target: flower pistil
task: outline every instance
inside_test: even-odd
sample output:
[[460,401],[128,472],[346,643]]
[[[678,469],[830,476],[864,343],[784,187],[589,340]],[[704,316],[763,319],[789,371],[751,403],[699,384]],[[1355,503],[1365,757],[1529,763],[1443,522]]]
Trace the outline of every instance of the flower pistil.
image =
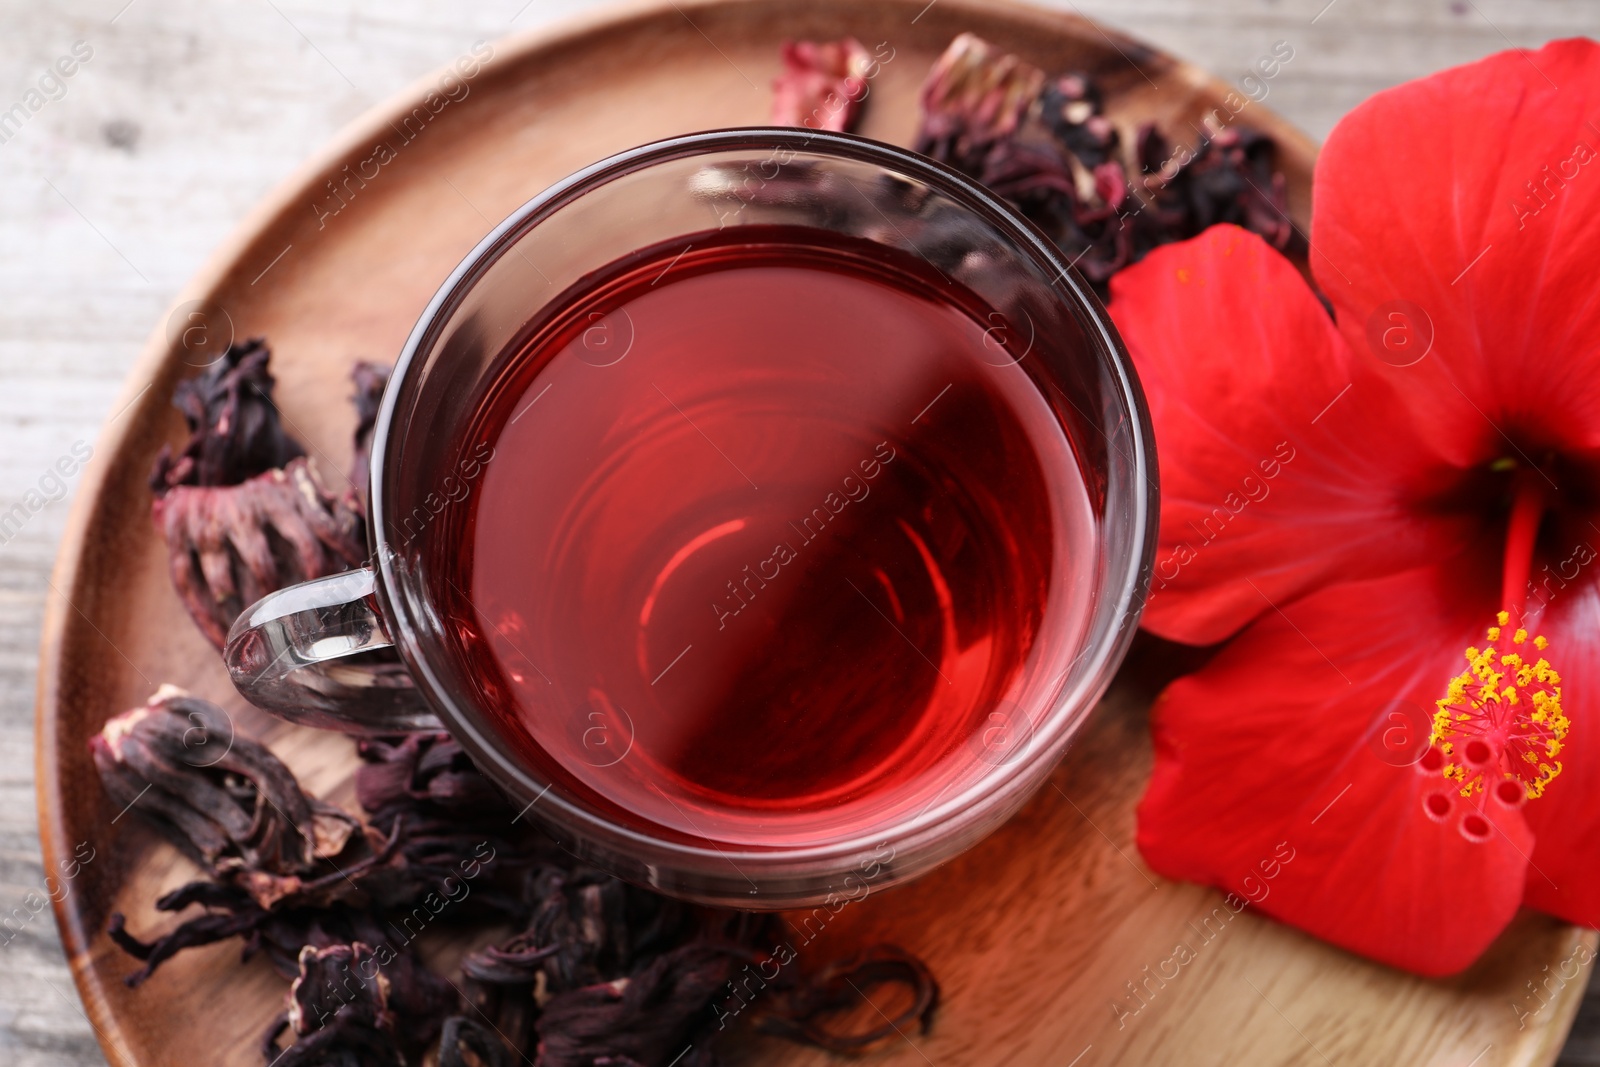
[[1442,774],[1457,785],[1463,798],[1481,794],[1502,780],[1521,789],[1521,796],[1511,793],[1509,785],[1501,799],[1538,798],[1563,768],[1559,756],[1570,726],[1561,704],[1560,676],[1543,655],[1549,641],[1520,627],[1509,633],[1510,613],[1502,610],[1497,625],[1489,628],[1484,648],[1470,647],[1465,652],[1468,668],[1450,681],[1446,695],[1437,701],[1431,741],[1445,757]]

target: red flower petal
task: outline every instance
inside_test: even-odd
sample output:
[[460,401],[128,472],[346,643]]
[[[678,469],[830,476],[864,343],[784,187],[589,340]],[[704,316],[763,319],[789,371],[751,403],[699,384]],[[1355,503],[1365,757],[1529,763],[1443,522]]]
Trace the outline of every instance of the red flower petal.
[[[1538,446],[1584,449],[1600,446],[1600,287],[1595,286],[1594,250],[1600,246],[1600,127],[1590,117],[1600,115],[1600,46],[1586,40],[1555,41],[1536,52],[1509,51],[1377,94],[1345,117],[1330,136],[1316,168],[1311,263],[1317,282],[1335,306],[1345,338],[1395,384],[1420,417],[1426,437],[1463,466],[1510,450],[1498,431],[1507,431],[1533,459]],[[1431,327],[1432,351],[1412,367],[1385,366],[1420,354]],[[1369,323],[1376,338],[1392,327],[1397,350],[1368,343]]]
[[[1511,919],[1521,901],[1533,839],[1520,809],[1490,800],[1484,822],[1443,776],[1403,765],[1408,753],[1426,744],[1433,702],[1462,666],[1466,644],[1481,640],[1492,582],[1468,591],[1450,583],[1451,575],[1476,572],[1459,558],[1444,566],[1329,588],[1256,622],[1199,672],[1173,683],[1154,706],[1156,769],[1139,810],[1138,845],[1151,866],[1163,875],[1214,884],[1254,900],[1261,910],[1326,940],[1380,961],[1430,976],[1452,973],[1470,965]],[[1396,697],[1411,701],[1416,710],[1391,719]],[[1429,801],[1448,809],[1441,821],[1429,817],[1423,805]],[[1385,737],[1398,729],[1410,738]]]
[[[1563,919],[1591,927],[1600,926],[1600,815],[1600,659],[1600,585],[1591,574],[1557,592],[1543,620],[1534,628],[1552,641],[1546,655],[1562,677],[1562,703],[1572,725],[1561,755],[1563,770],[1539,798],[1526,804],[1525,817],[1538,838],[1527,883],[1526,903]],[[1584,544],[1587,559],[1594,565],[1594,549]]]
[[1112,277],[1110,311],[1135,360],[1151,405],[1162,479],[1160,544],[1144,626],[1163,636],[1200,645],[1223,639],[1274,604],[1289,601],[1335,578],[1370,576],[1405,569],[1457,550],[1465,534],[1458,522],[1416,519],[1400,487],[1423,481],[1441,464],[1415,438],[1385,385],[1372,379],[1352,358],[1322,306],[1290,263],[1255,235],[1233,226],[1216,226],[1191,241],[1158,249],[1139,264]]

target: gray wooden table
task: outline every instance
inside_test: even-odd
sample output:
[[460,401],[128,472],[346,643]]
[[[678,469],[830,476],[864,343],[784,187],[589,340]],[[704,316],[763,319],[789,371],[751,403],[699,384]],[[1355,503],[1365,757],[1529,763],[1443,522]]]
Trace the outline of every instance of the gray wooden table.
[[[320,5],[294,0],[72,0],[47,7],[28,0],[0,0],[0,112],[39,88],[47,100],[0,149],[0,512],[37,486],[49,467],[78,441],[93,444],[132,360],[175,292],[251,205],[342,125],[418,76],[454,58],[459,42],[530,29],[593,6],[596,0],[487,0],[467,6],[432,0],[348,0]],[[1554,37],[1600,33],[1600,2],[1580,0],[1050,0],[1132,33],[1226,76],[1286,39],[1296,56],[1272,84],[1270,104],[1320,139],[1347,109],[1383,87],[1513,45],[1534,46]],[[67,500],[52,501],[0,546],[0,912],[8,912],[43,881],[36,830],[32,722],[38,629]],[[0,1064],[31,1067],[104,1062],[72,986],[52,923],[43,915],[0,949]],[[1600,1064],[1600,995],[1593,989],[1561,1063]],[[79,64],[71,78],[51,83],[46,72],[77,44]]]

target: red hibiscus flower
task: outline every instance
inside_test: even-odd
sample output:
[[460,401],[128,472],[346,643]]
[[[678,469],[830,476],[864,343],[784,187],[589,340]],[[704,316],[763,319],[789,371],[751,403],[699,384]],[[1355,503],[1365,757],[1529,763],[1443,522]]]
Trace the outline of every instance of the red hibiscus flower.
[[1201,671],[1171,684],[1152,710],[1156,768],[1139,810],[1138,847],[1158,873],[1234,890],[1269,914],[1358,953],[1423,974],[1450,974],[1473,962],[1523,904],[1593,927],[1600,912],[1600,488],[1600,46],[1572,39],[1532,53],[1508,52],[1379,94],[1343,119],[1327,142],[1315,173],[1310,272],[1332,315],[1290,263],[1248,232],[1225,226],[1159,251],[1112,280],[1112,310],[1149,393],[1163,473],[1162,525],[1146,628],[1193,645],[1233,638]]

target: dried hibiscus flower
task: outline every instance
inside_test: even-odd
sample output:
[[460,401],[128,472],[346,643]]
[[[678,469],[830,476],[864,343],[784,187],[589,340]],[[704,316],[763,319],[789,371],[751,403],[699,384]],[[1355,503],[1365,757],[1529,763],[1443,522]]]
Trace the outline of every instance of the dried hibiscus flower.
[[[501,1036],[523,1033],[531,1018],[517,1007],[534,1000],[540,1067],[586,1067],[600,1063],[655,1065],[715,1063],[711,1039],[750,1009],[753,1027],[774,1036],[843,1054],[864,1052],[916,1025],[928,1028],[939,999],[938,985],[921,961],[894,946],[878,945],[805,978],[794,967],[798,952],[785,941],[776,917],[685,905],[582,867],[539,869],[528,884],[534,911],[525,931],[469,956],[462,966],[471,1003]],[[859,1007],[865,992],[887,984],[901,985],[909,994],[909,1007],[856,1034],[830,1029],[827,1018]]]
[[[189,614],[208,639],[220,649],[237,615],[258,599],[281,587],[355,567],[365,558],[364,499],[354,488],[333,491],[283,427],[272,397],[274,383],[268,368],[270,352],[260,339],[230,347],[209,369],[177,385],[173,403],[183,412],[191,435],[179,454],[163,447],[151,474],[152,516],[167,543],[172,581]],[[356,370],[358,412],[357,457],[363,468],[375,405],[387,375],[369,364]]]
[[355,567],[365,559],[364,520],[350,494],[330,491],[306,458],[291,459],[286,468],[269,470],[237,485],[214,486],[178,485],[153,501],[152,514],[167,543],[172,581],[191,617],[214,646],[223,647],[231,624],[246,607],[278,588]]
[[481,775],[458,742],[447,733],[416,733],[390,738],[364,738],[358,741],[358,752],[364,763],[356,775],[357,798],[374,825],[386,830],[402,815],[412,822],[449,819],[459,827],[478,823],[504,830],[514,812],[502,794]]
[[[120,916],[113,923],[113,936],[147,966],[131,978],[136,985],[177,950],[231,937],[265,938],[270,947],[297,952],[296,932],[318,926],[319,909],[409,907],[443,891],[448,897],[463,877],[474,882],[474,913],[480,917],[518,918],[517,894],[497,885],[497,879],[533,862],[541,847],[524,826],[525,840],[511,841],[502,836],[513,812],[486,782],[456,794],[482,799],[481,818],[443,818],[426,803],[388,804],[367,828],[342,810],[304,794],[291,772],[264,747],[234,734],[226,712],[167,686],[148,703],[112,719],[89,746],[111,802],[128,806],[203,867],[214,882],[195,882],[156,902],[158,911],[179,911],[200,902],[209,910],[146,945],[129,935]],[[375,790],[358,780],[358,793],[371,799]],[[451,778],[477,774],[457,767]],[[335,934],[349,925],[340,919]]]
[[[457,742],[448,735],[419,733],[392,740],[365,738],[358,741],[358,752],[365,762],[356,774],[356,794],[373,831],[386,842],[390,857],[356,879],[380,907],[418,898],[459,874],[487,868],[511,876],[561,853],[526,822],[517,822],[515,808],[480,774]],[[520,918],[525,912],[519,886],[502,879],[482,882],[473,890],[474,910],[483,918]]]
[[[411,961],[408,968],[397,973],[393,959],[364,941],[323,945],[307,944],[301,949],[285,1012],[263,1038],[263,1056],[278,1067],[370,1067],[378,1064],[400,1067],[417,1062],[443,1029],[444,1021],[459,999],[449,983]],[[288,1029],[296,1038],[291,1046],[280,1049],[279,1038]]]
[[1283,250],[1297,240],[1287,214],[1284,177],[1273,169],[1274,144],[1262,134],[1236,127],[1203,136],[1196,148],[1173,148],[1152,126],[1142,129],[1131,152],[1114,123],[1102,111],[1102,96],[1090,77],[1077,72],[1054,77],[970,33],[956,37],[929,73],[922,92],[922,117],[914,148],[977,179],[1044,229],[1085,277],[1098,287],[1155,247],[1194,236],[1212,222],[1231,221],[1257,231]]
[[175,486],[220,486],[236,484],[304,455],[304,449],[284,431],[272,396],[275,382],[268,369],[270,350],[260,338],[231,346],[200,375],[178,382],[172,400],[188,424],[189,438],[178,454],[163,446],[151,476],[151,486],[158,495]]
[[111,940],[145,966],[124,978],[129,987],[141,986],[166,960],[188,949],[237,938],[243,940],[242,961],[263,953],[281,977],[291,981],[299,972],[299,957],[304,947],[361,943],[376,947],[375,956],[389,979],[398,1004],[433,1004],[447,983],[425,966],[412,943],[371,912],[344,905],[286,906],[281,902],[269,910],[260,907],[244,890],[210,881],[195,881],[165,895],[154,904],[159,912],[179,914],[197,906],[204,909],[148,943],[128,933],[123,915],[113,915],[107,929]]
[[713,1046],[701,1039],[718,1027],[714,1006],[732,978],[749,958],[747,950],[697,940],[664,953],[636,973],[551,996],[538,1015],[538,1064],[542,1067],[592,1067],[597,1064],[627,1064],[645,1067],[709,1067],[715,1062]]
[[492,1028],[469,1016],[457,1015],[444,1020],[439,1046],[438,1067],[513,1067],[527,1061],[509,1047],[503,1037]]
[[1230,223],[1255,232],[1276,249],[1292,255],[1306,251],[1288,216],[1286,178],[1272,166],[1276,148],[1269,137],[1248,128],[1229,127],[1203,137],[1194,150],[1176,149],[1152,124],[1142,126],[1137,141],[1137,155],[1143,174],[1148,203],[1134,218],[1136,257],[1160,245],[1195,236],[1214,224]]
[[[926,1034],[938,1008],[940,989],[930,970],[917,957],[894,945],[876,945],[849,959],[830,963],[801,985],[782,994],[775,1005],[761,1012],[756,1026],[766,1033],[841,1055],[859,1054],[914,1027]],[[908,1001],[895,1017],[885,1016],[883,1023],[863,1032],[842,1033],[823,1024],[829,1016],[857,1009],[870,990],[887,985],[902,985],[910,994]]]
[[[321,811],[269,752],[228,734],[221,711],[169,691],[148,706],[117,718],[94,743],[97,766],[113,802],[125,802],[211,870],[211,878],[188,884],[156,901],[159,912],[200,911],[149,943],[132,936],[119,914],[110,923],[111,939],[144,965],[127,980],[136,986],[181,950],[241,938],[246,958],[262,951],[293,984],[289,1008],[263,1039],[265,1058],[291,1064],[418,1064],[437,1037],[441,1065],[493,1065],[533,1061],[547,1067],[669,1063],[692,1043],[683,1064],[713,1064],[713,1039],[750,998],[772,988],[758,1010],[759,1026],[781,1036],[840,1050],[866,1047],[931,1012],[938,993],[925,967],[887,947],[822,972],[812,986],[784,966],[795,958],[787,946],[772,950],[774,918],[698,907],[667,898],[577,864],[544,841],[480,777],[448,735],[365,740],[356,791],[372,821],[335,855],[283,860],[284,850],[248,852],[234,840],[255,840],[232,812],[276,808]],[[464,991],[424,966],[413,940],[436,919],[446,924],[511,919],[522,932],[470,955],[462,967]],[[842,990],[852,982],[868,989],[889,980],[911,986],[913,1012],[863,1035],[830,1035],[817,1018],[842,1007]],[[249,863],[304,874],[264,876]],[[183,759],[192,748],[205,758]]]
[[[263,1040],[262,1055],[279,1067],[368,1067],[379,1064],[400,1067],[406,1062],[399,1051],[396,1018],[390,1006],[390,981],[376,966],[371,947],[358,943],[320,948],[307,944],[298,957],[299,971],[290,988],[288,1009]],[[296,1038],[290,1048],[279,1048],[278,1038],[288,1028]]]
[[878,62],[855,37],[830,42],[790,41],[782,44],[781,57],[784,70],[773,82],[772,121],[776,125],[849,132],[854,129],[868,91],[868,80],[876,73]]
[[502,944],[492,945],[468,957],[462,971],[471,982],[489,986],[538,986],[545,995],[569,991],[626,974],[664,949],[683,941],[722,912],[688,906],[591,869],[549,864],[531,873],[524,892],[526,928]]
[[674,995],[646,998],[647,1010],[635,1017],[606,1012],[608,1030],[591,1032],[592,1013],[586,1013],[579,1002],[559,998],[603,985],[615,987],[648,970],[661,955],[709,942],[736,947],[742,959],[751,955],[758,930],[765,931],[766,921],[684,904],[584,867],[551,863],[531,871],[525,884],[525,929],[505,941],[479,950],[464,961],[462,970],[466,992],[478,1018],[490,1021],[495,1032],[517,1049],[547,1044],[553,1057],[588,1047],[594,1056],[630,1056],[642,1063],[668,1060],[683,1048],[662,1046],[648,1053],[641,1046],[657,1040],[660,1027],[676,1033],[696,1029],[705,1021],[718,990],[708,987],[696,1001],[693,989],[727,981],[726,972],[676,984],[679,971],[659,978],[674,981]]
[[[1013,55],[1005,53],[972,33],[964,33],[954,39],[929,72],[921,93],[922,121],[913,147],[980,179],[989,164],[989,157],[1017,135],[1035,108],[1046,81],[1045,72]],[[1061,167],[1067,164],[1063,157],[1056,161]]]
[[340,809],[304,794],[289,769],[262,745],[237,735],[223,709],[166,685],[145,704],[112,718],[90,742],[91,755],[112,803],[138,807],[140,814],[157,823],[168,837],[219,880],[241,886],[264,909],[287,895],[302,893],[336,875],[334,859],[361,840],[360,823]]
[[1152,709],[1156,766],[1138,812],[1138,847],[1155,871],[1235,891],[1269,914],[1350,950],[1423,975],[1453,974],[1477,960],[1524,904],[1583,926],[1599,926],[1600,744],[1600,573],[1591,568],[1600,509],[1596,372],[1593,248],[1600,184],[1574,177],[1596,154],[1583,130],[1600,97],[1600,45],[1567,39],[1533,52],[1509,51],[1378,94],[1345,117],[1329,137],[1315,175],[1311,289],[1295,266],[1256,236],[1226,225],[1154,254],[1113,282],[1111,308],[1149,397],[1165,488],[1147,629],[1188,644],[1230,643],[1199,671],[1171,684]]

